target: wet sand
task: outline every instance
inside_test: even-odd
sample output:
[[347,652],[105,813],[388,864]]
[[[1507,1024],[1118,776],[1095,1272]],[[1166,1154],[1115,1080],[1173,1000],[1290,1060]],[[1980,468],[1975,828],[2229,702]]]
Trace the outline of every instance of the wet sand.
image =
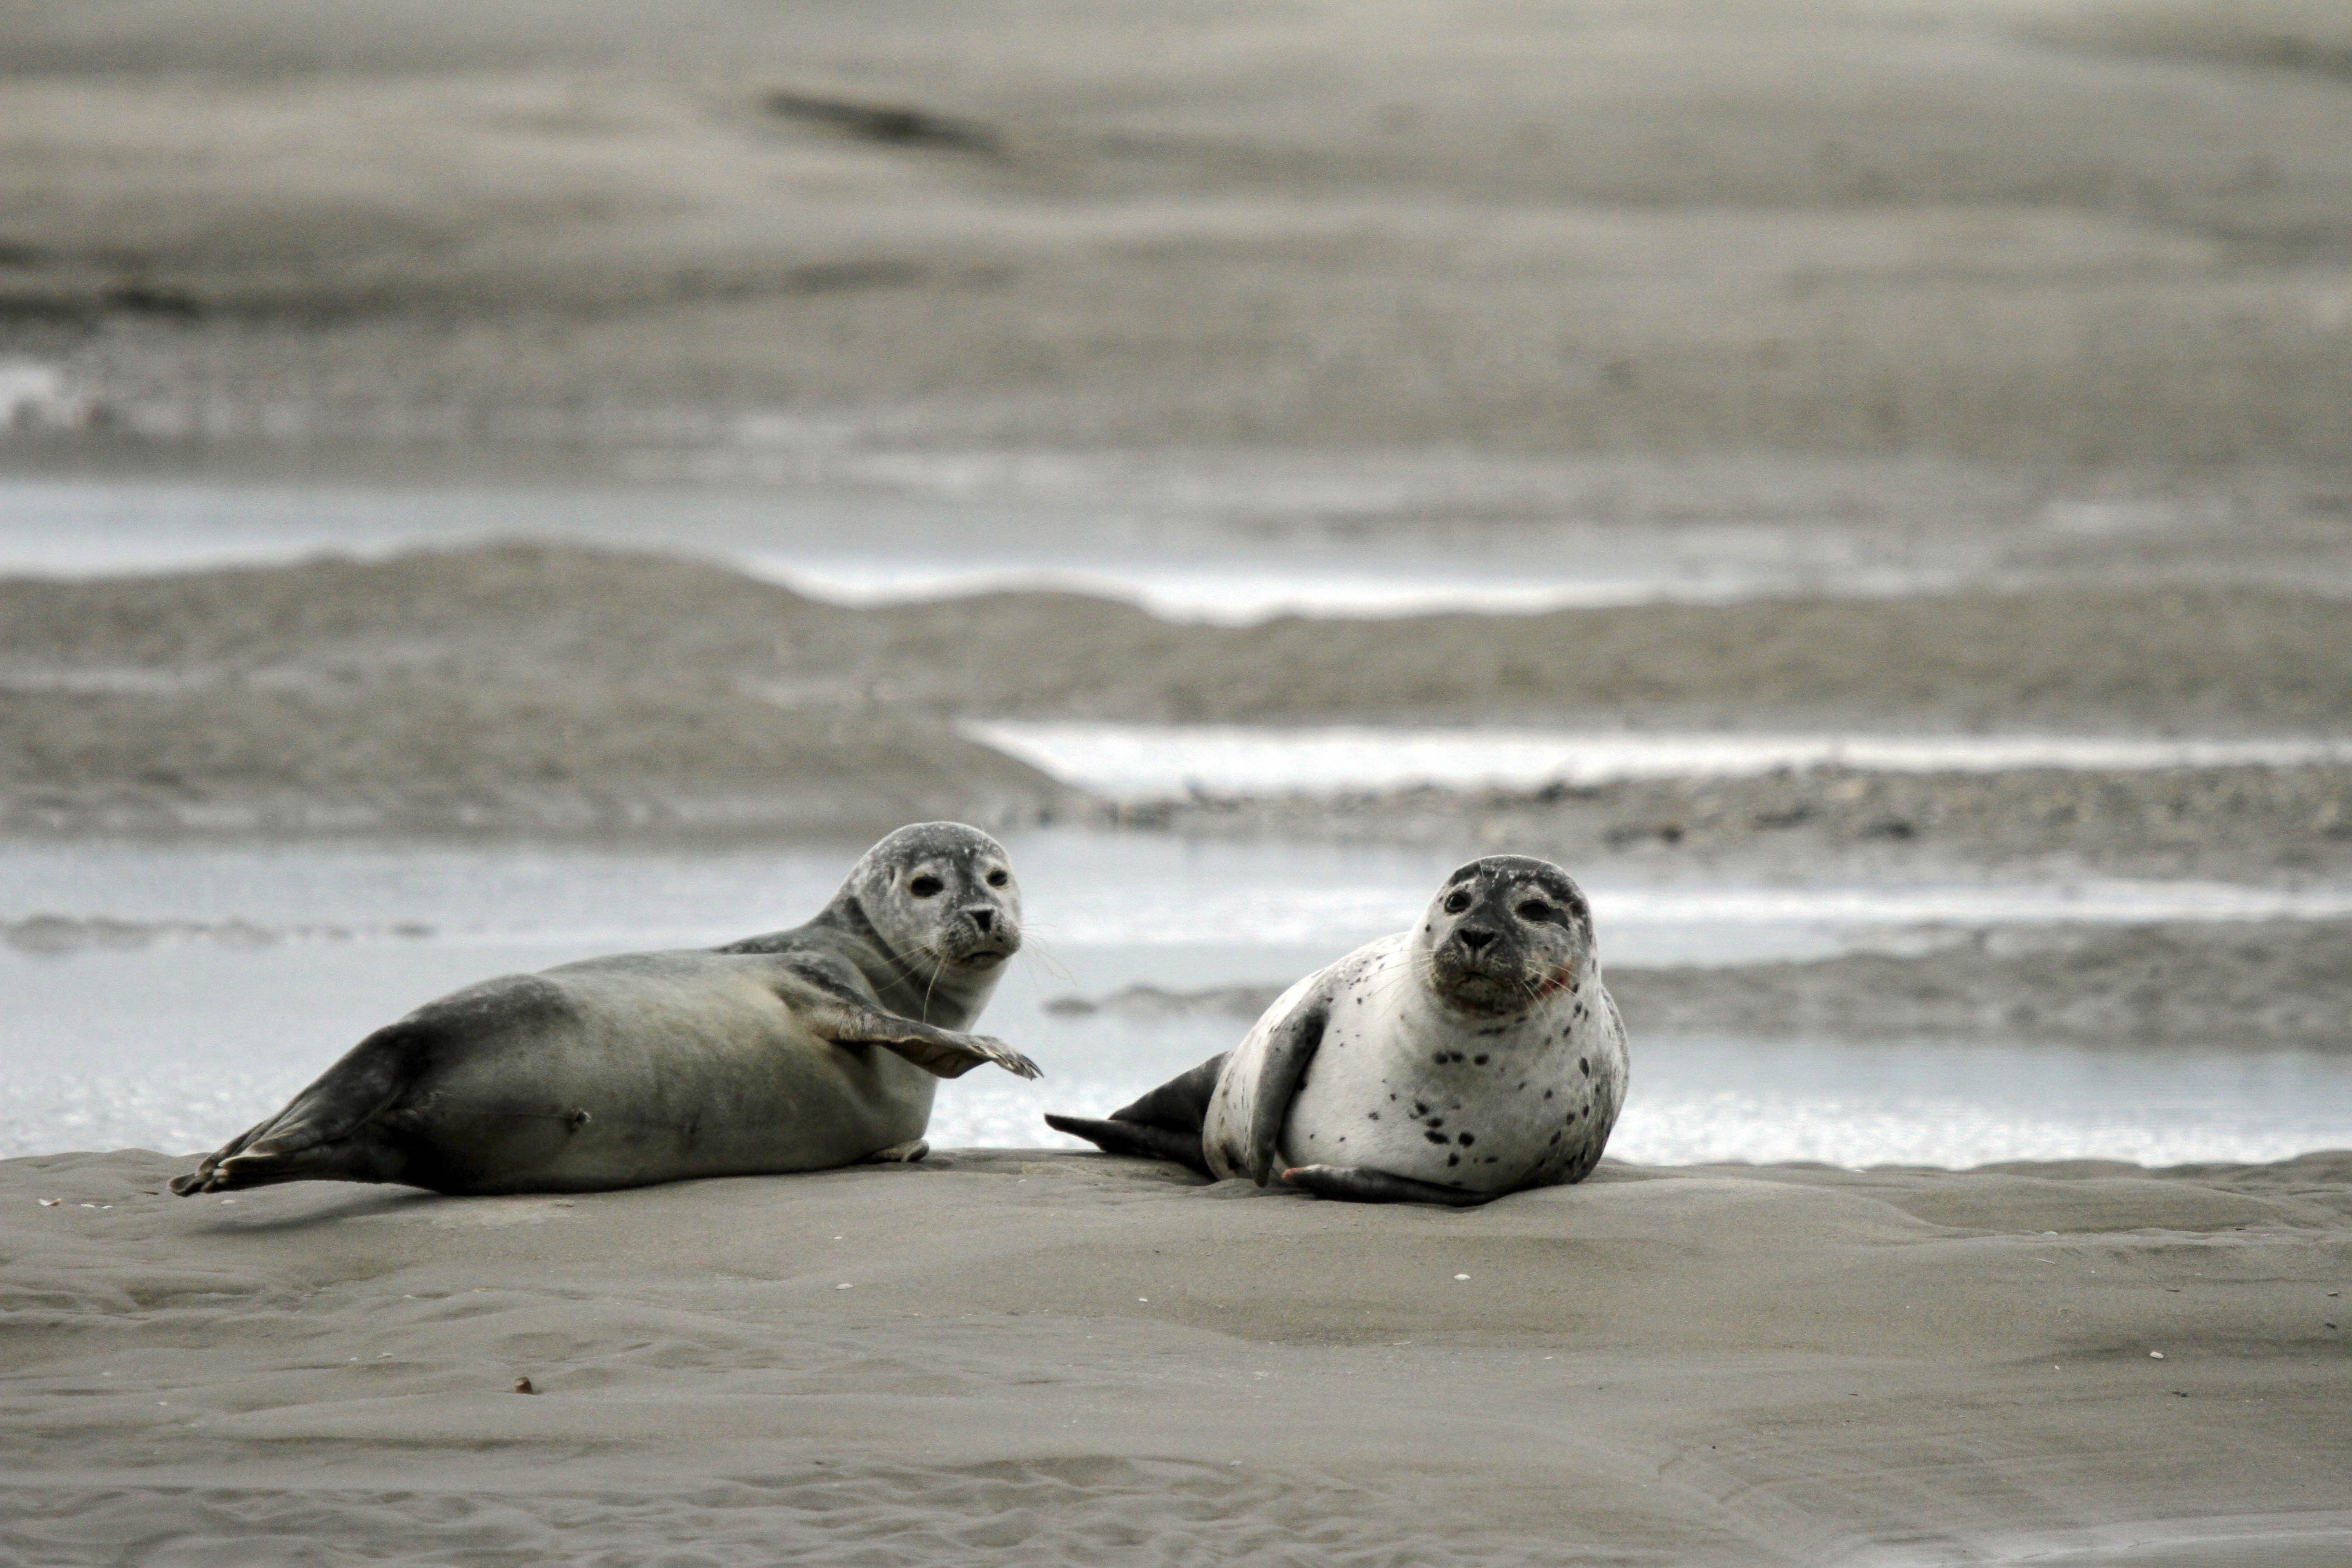
[[2352,1155],[2156,1173],[2095,1163],[1948,1172],[1605,1166],[1592,1182],[1462,1213],[1326,1205],[1098,1156],[950,1152],[924,1168],[692,1184],[565,1199],[447,1200],[397,1191],[304,1185],[201,1202],[153,1195],[183,1161],[137,1152],[0,1163],[0,1289],[6,1290],[5,1549],[46,1563],[307,1563],[322,1551],[394,1562],[629,1555],[699,1563],[1179,1561],[1725,1564],[2082,1563],[2284,1568],[2347,1549],[2346,1316]]

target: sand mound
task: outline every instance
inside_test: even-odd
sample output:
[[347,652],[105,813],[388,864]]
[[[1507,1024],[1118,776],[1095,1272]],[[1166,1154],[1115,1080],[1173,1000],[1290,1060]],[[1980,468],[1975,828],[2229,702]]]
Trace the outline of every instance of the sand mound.
[[549,546],[512,546],[360,563],[341,561],[129,580],[0,582],[0,678],[16,688],[184,689],[227,681],[295,686],[408,678],[731,681],[790,700],[874,698],[977,715],[1248,721],[1318,718],[1559,721],[1563,712],[1723,712],[1750,726],[1792,713],[1841,711],[1865,718],[2242,731],[2352,722],[2352,603],[2264,592],[2072,591],[1882,600],[1767,600],[1709,607],[1665,605],[1502,617],[1449,615],[1373,622],[1287,619],[1241,628],[1168,624],[1122,604],[1066,594],[1011,593],[860,612],[821,605],[710,565]]
[[448,1200],[404,1191],[303,1186],[196,1202],[154,1195],[181,1162],[141,1152],[0,1163],[0,1298],[7,1312],[0,1552],[47,1563],[307,1563],[322,1552],[399,1563],[556,1558],[691,1563],[1665,1563],[1704,1568],[1890,1560],[1928,1540],[1951,1562],[2001,1562],[2087,1547],[2222,1542],[2195,1563],[2271,1564],[2352,1540],[2339,1485],[2347,1458],[2341,1242],[2352,1219],[2352,1155],[2165,1173],[2109,1165],[1979,1172],[1603,1168],[1593,1182],[1464,1213],[1325,1205],[1104,1157],[953,1152],[930,1168],[699,1184],[564,1199]]
[[[863,611],[824,605],[709,564],[555,547],[519,545],[365,563],[335,560],[130,580],[0,582],[0,823],[24,827],[598,827],[727,824],[849,831],[923,815],[1033,822],[1077,800],[1034,770],[958,738],[940,715],[1315,721],[1735,714],[1748,725],[1846,718],[1915,726],[1949,721],[2270,729],[2352,722],[2352,604],[2243,592],[2195,595],[2070,593],[1877,602],[1794,601],[1374,623],[1288,620],[1243,629],[1166,624],[1125,605],[1067,595],[1014,594]],[[2005,814],[1880,799],[1915,785],[1871,785],[1836,818],[1866,809],[1871,824]],[[1682,815],[1710,824],[1727,814],[1697,800]]]
[[914,715],[835,710],[793,710],[728,691],[637,686],[487,686],[404,679],[356,692],[289,692],[234,686],[170,697],[0,694],[0,826],[18,831],[196,828],[224,832],[687,829],[868,834],[911,820],[955,817],[992,826],[1030,823],[1078,798],[1034,769]]
[[2140,927],[2120,931],[2041,931],[1993,938],[1915,957],[1864,952],[1811,963],[1612,971],[1611,986],[1633,1029],[1654,1032],[1883,1038],[1940,1037],[2139,1043],[2169,1040],[2224,1045],[2291,1043],[2352,1049],[2352,921],[2326,921]]
[[2052,871],[2256,880],[2352,871],[2352,767],[2317,764],[2160,770],[2023,769],[1994,773],[1869,773],[1831,766],[1750,778],[1643,780],[1523,791],[1423,788],[1292,798],[1226,799],[1202,797],[1122,808],[1118,820],[1190,834],[1452,846],[1466,854],[1507,851],[1538,855],[1580,869],[1615,863],[1647,874],[1696,868],[1729,875],[1812,879],[1832,866],[1975,868],[2031,865]]

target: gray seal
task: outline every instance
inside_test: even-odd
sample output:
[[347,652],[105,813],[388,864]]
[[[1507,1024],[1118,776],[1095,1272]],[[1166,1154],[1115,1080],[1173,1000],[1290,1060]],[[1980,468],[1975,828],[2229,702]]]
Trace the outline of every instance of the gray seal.
[[1047,1115],[1048,1124],[1112,1152],[1175,1160],[1211,1176],[1281,1183],[1334,1199],[1475,1205],[1517,1190],[1582,1181],[1599,1161],[1624,1098],[1629,1065],[1622,1021],[1602,982],[1588,900],[1564,870],[1538,858],[1496,855],[1465,865],[1448,878],[1416,928],[1379,940],[1295,984],[1268,1008],[1239,1045],[1101,1120]]
[[1035,1065],[1003,1042],[968,1032],[1021,941],[1020,898],[1004,848],[988,835],[962,824],[931,823],[898,829],[869,849],[824,910],[803,926],[715,949],[614,955],[488,981],[446,995],[366,1037],[280,1112],[238,1137],[171,1184],[182,1196],[309,1179],[406,1184],[448,1194],[593,1191],[697,1177],[809,1171],[876,1159],[919,1158],[937,1083],[989,1062],[1034,1079]]

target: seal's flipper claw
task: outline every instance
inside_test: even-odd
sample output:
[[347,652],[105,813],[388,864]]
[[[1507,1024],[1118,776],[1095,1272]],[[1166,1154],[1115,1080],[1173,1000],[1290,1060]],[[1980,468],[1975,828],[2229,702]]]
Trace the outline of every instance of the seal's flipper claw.
[[1202,1175],[1212,1176],[1198,1132],[1185,1132],[1119,1120],[1098,1120],[1046,1113],[1044,1120],[1054,1129],[1090,1141],[1106,1152],[1143,1158],[1165,1160],[1186,1166]]
[[1279,1173],[1280,1184],[1309,1192],[1319,1197],[1366,1203],[1424,1203],[1454,1207],[1481,1206],[1499,1194],[1468,1193],[1374,1170],[1330,1164],[1315,1164],[1284,1169]]
[[1020,1051],[1003,1041],[991,1037],[971,1037],[975,1046],[982,1049],[989,1061],[1021,1078],[1034,1080],[1042,1077],[1042,1071],[1034,1061]]

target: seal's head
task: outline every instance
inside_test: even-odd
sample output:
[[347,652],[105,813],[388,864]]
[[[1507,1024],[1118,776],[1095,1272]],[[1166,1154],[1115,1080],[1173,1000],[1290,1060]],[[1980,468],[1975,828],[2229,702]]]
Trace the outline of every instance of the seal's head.
[[1495,855],[1469,863],[1454,872],[1428,908],[1417,934],[1424,980],[1440,1002],[1459,1012],[1491,1016],[1517,1014],[1578,985],[1594,962],[1594,942],[1589,903],[1574,881],[1557,866],[1538,858]]
[[853,898],[874,930],[897,956],[949,973],[974,975],[993,972],[1021,946],[1021,899],[1005,848],[989,835],[967,825],[943,822],[913,825],[895,830],[870,848],[853,870],[844,892]]

